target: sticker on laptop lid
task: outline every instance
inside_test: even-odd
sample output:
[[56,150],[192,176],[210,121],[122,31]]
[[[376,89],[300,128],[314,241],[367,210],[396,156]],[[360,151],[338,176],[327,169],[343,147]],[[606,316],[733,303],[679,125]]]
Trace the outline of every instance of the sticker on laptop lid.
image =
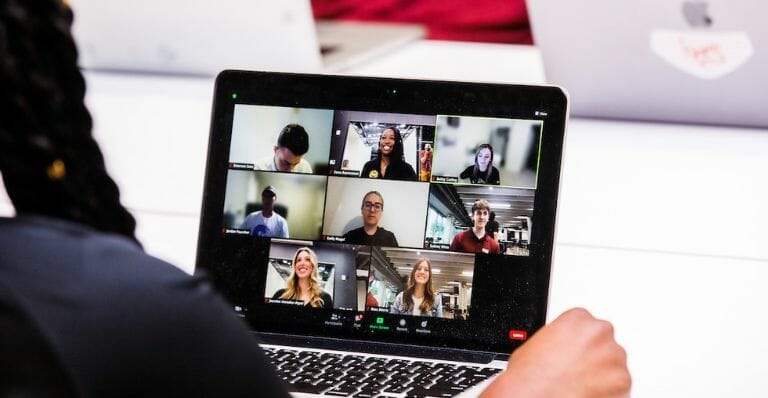
[[748,62],[754,52],[750,37],[743,31],[725,32],[698,32],[656,29],[651,32],[650,39],[650,45],[653,52],[662,59],[684,72],[702,79],[711,80],[720,78],[736,70]]

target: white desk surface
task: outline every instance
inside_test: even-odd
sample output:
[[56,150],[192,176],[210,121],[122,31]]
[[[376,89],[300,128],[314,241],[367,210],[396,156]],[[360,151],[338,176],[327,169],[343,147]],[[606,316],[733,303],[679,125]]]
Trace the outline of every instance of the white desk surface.
[[[768,130],[572,119],[569,125],[561,193],[558,236],[551,288],[550,319],[569,307],[583,306],[614,323],[618,340],[626,347],[634,380],[633,397],[760,397],[768,393],[768,312],[762,306],[768,302],[768,247],[761,244],[768,235],[763,229],[768,223],[768,186],[764,180],[768,167]],[[138,234],[148,252],[173,263],[190,273],[193,269],[213,85],[213,79],[141,76],[89,73],[87,102],[95,120],[95,135],[103,148],[108,168],[121,188],[123,201],[138,218]],[[494,81],[543,82],[540,56],[533,47],[421,41],[348,73],[393,76]],[[0,188],[0,214],[13,213],[7,197]]]

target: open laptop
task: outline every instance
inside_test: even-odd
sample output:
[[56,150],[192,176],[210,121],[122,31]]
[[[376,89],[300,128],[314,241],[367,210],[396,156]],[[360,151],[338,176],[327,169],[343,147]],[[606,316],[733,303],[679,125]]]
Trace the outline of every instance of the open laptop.
[[530,0],[528,5],[535,42],[542,52],[547,81],[567,87],[571,96],[573,114],[581,116],[764,127],[768,125],[768,113],[764,110],[768,97],[768,90],[762,89],[768,57],[768,28],[763,19],[766,9],[763,4],[748,1],[702,0],[662,0],[637,2],[630,4],[608,0],[591,0],[576,2],[564,0]]
[[[545,323],[567,109],[566,95],[557,87],[450,82],[262,72],[224,71],[216,80],[196,266],[208,273],[238,315],[246,319],[296,396],[346,395],[367,396],[474,396],[505,365],[509,354]],[[399,145],[406,163],[392,180],[394,166],[363,172],[379,156],[393,153]],[[463,173],[474,168],[476,154],[486,155],[490,145],[494,178],[481,181]],[[457,235],[487,222],[489,209],[500,227],[480,240],[473,234],[467,245]],[[371,225],[386,238],[368,245],[353,233]],[[289,141],[309,144],[301,159],[284,155]],[[285,293],[303,281],[320,289],[309,295]],[[424,294],[413,293],[410,307],[402,291],[416,291],[420,285]],[[397,129],[403,146],[390,140]],[[302,141],[298,126],[307,133]]]
[[426,30],[419,25],[340,22],[322,22],[315,26],[309,0],[222,0],[213,2],[198,0],[139,0],[133,1],[111,0],[69,0],[75,15],[73,33],[79,44],[81,66],[88,69],[216,76],[219,71],[229,68],[272,70],[298,72],[341,71],[424,36]]

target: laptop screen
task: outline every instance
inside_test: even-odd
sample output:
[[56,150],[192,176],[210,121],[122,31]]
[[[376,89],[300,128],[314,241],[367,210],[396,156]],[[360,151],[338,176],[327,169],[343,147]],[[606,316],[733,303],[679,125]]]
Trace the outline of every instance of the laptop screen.
[[385,342],[507,353],[525,340],[545,322],[566,109],[566,98],[558,88],[350,77],[226,71],[217,80],[196,266],[207,271],[238,313],[258,332]]

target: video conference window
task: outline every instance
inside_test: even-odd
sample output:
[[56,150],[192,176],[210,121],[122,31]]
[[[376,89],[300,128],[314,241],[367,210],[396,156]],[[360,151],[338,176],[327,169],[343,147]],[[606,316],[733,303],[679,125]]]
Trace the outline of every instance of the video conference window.
[[492,185],[526,188],[536,188],[539,150],[543,121],[459,116],[450,116],[438,115],[436,121],[436,129],[431,181],[439,182]]
[[251,168],[256,170],[277,171],[327,175],[327,170],[333,115],[333,110],[264,106],[235,104],[229,161],[240,165],[244,168]]
[[396,247],[423,247],[425,226],[429,193],[429,184],[413,182],[362,179],[341,177],[328,177],[327,195],[322,234],[326,240],[349,243]]
[[258,171],[230,169],[228,172],[223,217],[223,225],[227,232],[249,234],[254,236],[316,240],[320,238],[321,232],[327,177],[293,173],[278,173]]
[[374,247],[372,250],[368,288],[366,296],[366,309],[375,312],[387,312],[393,314],[466,320],[470,310],[475,254],[449,253],[435,251],[398,248],[384,248]]
[[273,240],[270,246],[269,262],[267,267],[265,289],[265,301],[271,304],[293,305],[317,308],[334,308],[360,311],[364,310],[370,259],[370,247],[364,246],[330,244],[321,242],[308,245],[304,242],[281,241]]
[[515,255],[528,256],[529,252],[530,239],[532,227],[531,223],[535,190],[524,189],[444,184],[432,184],[430,188],[429,205],[424,247],[462,252]]
[[365,178],[407,180],[412,181],[430,181],[433,147],[434,149],[434,116],[361,112],[338,111],[334,120],[334,132],[329,165],[331,175],[356,176]]

